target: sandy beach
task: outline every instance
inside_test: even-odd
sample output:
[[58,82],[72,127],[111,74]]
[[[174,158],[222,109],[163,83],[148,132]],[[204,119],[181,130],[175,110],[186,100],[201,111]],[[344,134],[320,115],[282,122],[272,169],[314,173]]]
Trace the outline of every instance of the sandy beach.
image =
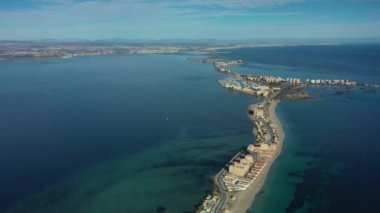
[[273,163],[277,158],[281,152],[285,136],[283,131],[282,126],[275,112],[276,107],[279,101],[277,100],[271,100],[269,108],[269,117],[272,122],[274,126],[277,130],[279,138],[279,142],[277,150],[273,158],[267,161],[267,165],[264,169],[248,188],[247,190],[240,192],[236,194],[236,199],[233,203],[233,205],[227,207],[234,213],[246,213],[251,206],[254,200],[256,195],[261,189],[264,184],[266,178],[271,167]]

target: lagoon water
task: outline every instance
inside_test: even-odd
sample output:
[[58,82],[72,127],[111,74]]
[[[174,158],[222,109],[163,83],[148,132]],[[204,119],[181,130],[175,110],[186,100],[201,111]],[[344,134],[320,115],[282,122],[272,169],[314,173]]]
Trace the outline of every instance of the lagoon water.
[[0,81],[0,166],[1,170],[0,183],[0,212],[7,210],[11,212],[156,212],[157,208],[165,209],[169,212],[194,211],[194,207],[212,188],[211,176],[238,150],[252,141],[250,131],[251,125],[246,115],[247,105],[256,99],[238,94],[232,94],[220,88],[216,80],[220,78],[221,74],[214,72],[211,66],[187,60],[187,56],[171,55],[130,55],[128,56],[109,56],[23,61],[1,62]]
[[[107,56],[27,61],[0,62],[0,169],[0,211],[21,212],[193,212],[195,206],[212,188],[211,177],[241,148],[252,142],[251,124],[245,113],[247,106],[257,100],[249,96],[232,93],[220,87],[215,80],[226,77],[214,71],[210,65],[189,61],[184,55],[131,55],[127,56]],[[353,89],[312,87],[308,89],[318,100],[307,102],[280,102],[278,113],[285,129],[286,139],[282,153],[272,168],[265,184],[250,212],[378,212],[380,206],[376,199],[379,186],[376,182],[380,177],[380,153],[378,120],[380,116],[380,97],[377,90],[370,90],[360,87]],[[250,63],[232,69],[243,72],[309,78],[313,77],[324,78],[336,77],[368,82],[380,83],[380,46],[358,45],[316,46],[257,48],[229,50],[218,53],[220,57],[242,59]]]

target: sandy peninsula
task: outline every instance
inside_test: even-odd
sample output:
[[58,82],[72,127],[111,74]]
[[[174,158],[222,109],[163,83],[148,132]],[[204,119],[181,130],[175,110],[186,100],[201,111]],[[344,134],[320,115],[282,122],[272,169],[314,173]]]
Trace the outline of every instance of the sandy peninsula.
[[277,105],[280,102],[277,100],[269,100],[269,106],[268,110],[270,119],[275,128],[277,129],[279,141],[276,152],[272,158],[267,160],[267,165],[260,174],[247,189],[236,194],[236,200],[233,201],[231,206],[229,206],[230,211],[234,213],[245,213],[251,206],[256,196],[259,192],[264,184],[265,180],[272,165],[277,158],[281,152],[285,136],[283,131],[282,126],[275,112]]

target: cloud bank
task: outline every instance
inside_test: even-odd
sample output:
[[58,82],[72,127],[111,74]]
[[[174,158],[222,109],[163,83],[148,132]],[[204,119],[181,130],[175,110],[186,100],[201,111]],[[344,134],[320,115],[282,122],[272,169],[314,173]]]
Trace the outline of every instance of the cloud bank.
[[[378,32],[367,27],[378,27],[378,23],[373,21],[362,25],[351,23],[331,23],[327,20],[323,23],[318,23],[318,17],[330,17],[332,11],[327,14],[317,14],[313,18],[313,11],[304,6],[326,1],[312,0],[164,0],[160,1],[156,0],[24,0],[24,5],[10,9],[0,6],[0,39],[73,38],[93,39],[130,38],[157,39],[162,38],[223,38],[234,39],[264,37],[311,37],[313,33],[316,37],[327,36],[339,36],[332,25],[354,36],[352,30],[360,30],[364,34],[377,34]],[[321,29],[317,32],[313,29]]]

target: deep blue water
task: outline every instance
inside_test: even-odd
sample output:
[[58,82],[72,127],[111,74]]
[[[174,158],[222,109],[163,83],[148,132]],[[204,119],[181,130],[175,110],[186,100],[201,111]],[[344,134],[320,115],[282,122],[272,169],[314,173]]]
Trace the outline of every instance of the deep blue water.
[[[250,211],[255,212],[380,212],[380,205],[377,201],[377,193],[380,189],[376,181],[380,179],[380,158],[378,154],[380,150],[379,138],[380,98],[379,90],[357,87],[351,89],[335,87],[309,87],[308,91],[316,100],[307,102],[287,101],[281,102],[277,111],[285,128],[286,138],[282,153],[271,169],[267,180]],[[380,84],[380,45],[343,45],[341,46],[308,46],[238,49],[219,54],[223,57],[246,60],[247,64],[235,69],[246,73],[309,78],[340,78]]]
[[217,54],[223,57],[230,58],[239,58],[249,63],[236,70],[243,72],[263,74],[272,74],[278,76],[283,76],[307,78],[349,78],[358,81],[363,81],[371,83],[379,83],[379,59],[380,45],[338,45],[334,46],[295,46],[273,47],[245,48],[221,51],[226,53]]

